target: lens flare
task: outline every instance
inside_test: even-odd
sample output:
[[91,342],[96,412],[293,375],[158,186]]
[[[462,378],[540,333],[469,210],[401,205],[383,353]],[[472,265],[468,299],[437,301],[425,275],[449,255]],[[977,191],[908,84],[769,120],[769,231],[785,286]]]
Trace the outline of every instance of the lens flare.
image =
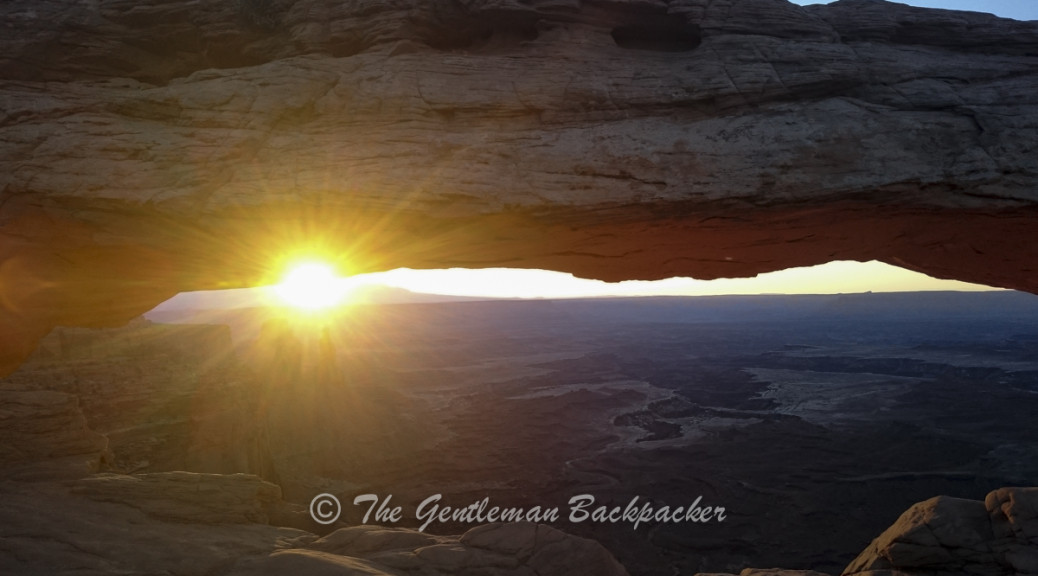
[[287,304],[299,308],[312,311],[326,309],[340,304],[345,298],[350,288],[346,280],[337,276],[333,268],[329,265],[318,262],[304,262],[291,268],[280,283],[274,287],[274,291],[281,300]]

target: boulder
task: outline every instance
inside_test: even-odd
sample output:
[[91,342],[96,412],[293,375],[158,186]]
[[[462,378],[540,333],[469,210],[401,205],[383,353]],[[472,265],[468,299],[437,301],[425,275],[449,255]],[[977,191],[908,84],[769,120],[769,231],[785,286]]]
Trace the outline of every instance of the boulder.
[[965,574],[981,576],[1004,576],[1038,573],[1038,495],[1038,488],[1002,488],[988,494],[984,502],[940,496],[914,505],[882,534],[845,569],[844,576],[879,575],[906,573],[918,576],[944,576],[954,574]]

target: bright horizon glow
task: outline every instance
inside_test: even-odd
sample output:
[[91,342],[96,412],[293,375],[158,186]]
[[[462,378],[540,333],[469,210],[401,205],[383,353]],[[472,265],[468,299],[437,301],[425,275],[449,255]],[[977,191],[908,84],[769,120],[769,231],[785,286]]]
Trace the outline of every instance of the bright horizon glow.
[[[1019,20],[1038,20],[1038,2],[1031,0],[889,0],[899,3],[920,7],[980,12],[994,14],[1001,17]],[[836,0],[791,0],[798,5],[822,4],[829,4]]]
[[298,264],[290,268],[281,282],[271,288],[274,293],[281,301],[297,308],[312,311],[333,307],[341,303],[346,297],[349,291],[349,286],[345,283],[343,278],[338,277],[332,267],[324,263],[311,261]]
[[740,295],[773,294],[820,294],[948,290],[955,291],[985,291],[994,288],[956,281],[935,279],[925,275],[875,261],[865,262],[835,261],[823,265],[787,269],[758,275],[753,278],[726,278],[707,280],[678,277],[654,281],[628,281],[613,283],[575,277],[571,274],[551,271],[501,268],[480,269],[414,270],[405,268],[353,277],[357,283],[386,285],[421,293],[475,297],[512,298],[581,298],[604,297]]
[[[343,278],[337,276],[330,266],[319,264],[288,275],[281,284],[254,288],[182,293],[158,306],[157,311],[193,308],[216,309],[269,306],[287,302],[299,310],[315,313],[327,310],[335,305],[383,301],[369,289],[382,287],[397,288],[420,294],[490,298],[564,299],[569,298],[784,294],[829,294],[875,292],[952,291],[988,291],[1001,289],[958,281],[942,280],[879,262],[835,261],[816,266],[796,268],[761,274],[754,278],[732,278],[705,280],[678,277],[655,281],[631,281],[612,283],[575,277],[571,274],[544,270],[496,268],[482,269],[452,269],[416,270],[404,268]],[[400,301],[408,301],[405,293],[394,295]]]

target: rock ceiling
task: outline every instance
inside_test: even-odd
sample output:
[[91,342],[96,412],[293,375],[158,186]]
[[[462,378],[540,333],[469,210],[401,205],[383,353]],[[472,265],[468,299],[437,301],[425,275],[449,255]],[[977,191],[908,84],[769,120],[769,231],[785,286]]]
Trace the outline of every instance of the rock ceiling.
[[779,0],[388,0],[367,2],[258,0],[213,3],[182,0],[9,1],[0,8],[0,250],[0,374],[13,369],[54,325],[110,325],[124,322],[180,291],[246,286],[268,279],[278,260],[301,250],[332,253],[356,273],[397,267],[500,266],[548,268],[606,280],[738,276],[841,259],[875,259],[938,276],[1038,292],[1038,25],[974,13],[920,9],[874,0],[842,0],[826,6],[801,7]]

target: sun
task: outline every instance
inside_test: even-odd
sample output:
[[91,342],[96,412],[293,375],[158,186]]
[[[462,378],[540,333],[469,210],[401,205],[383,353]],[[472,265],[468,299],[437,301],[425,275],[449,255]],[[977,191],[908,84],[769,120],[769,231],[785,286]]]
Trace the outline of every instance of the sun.
[[346,280],[339,277],[331,266],[320,262],[304,262],[291,267],[280,283],[274,286],[274,292],[284,303],[304,310],[315,311],[331,308],[341,303],[346,296],[349,289]]

